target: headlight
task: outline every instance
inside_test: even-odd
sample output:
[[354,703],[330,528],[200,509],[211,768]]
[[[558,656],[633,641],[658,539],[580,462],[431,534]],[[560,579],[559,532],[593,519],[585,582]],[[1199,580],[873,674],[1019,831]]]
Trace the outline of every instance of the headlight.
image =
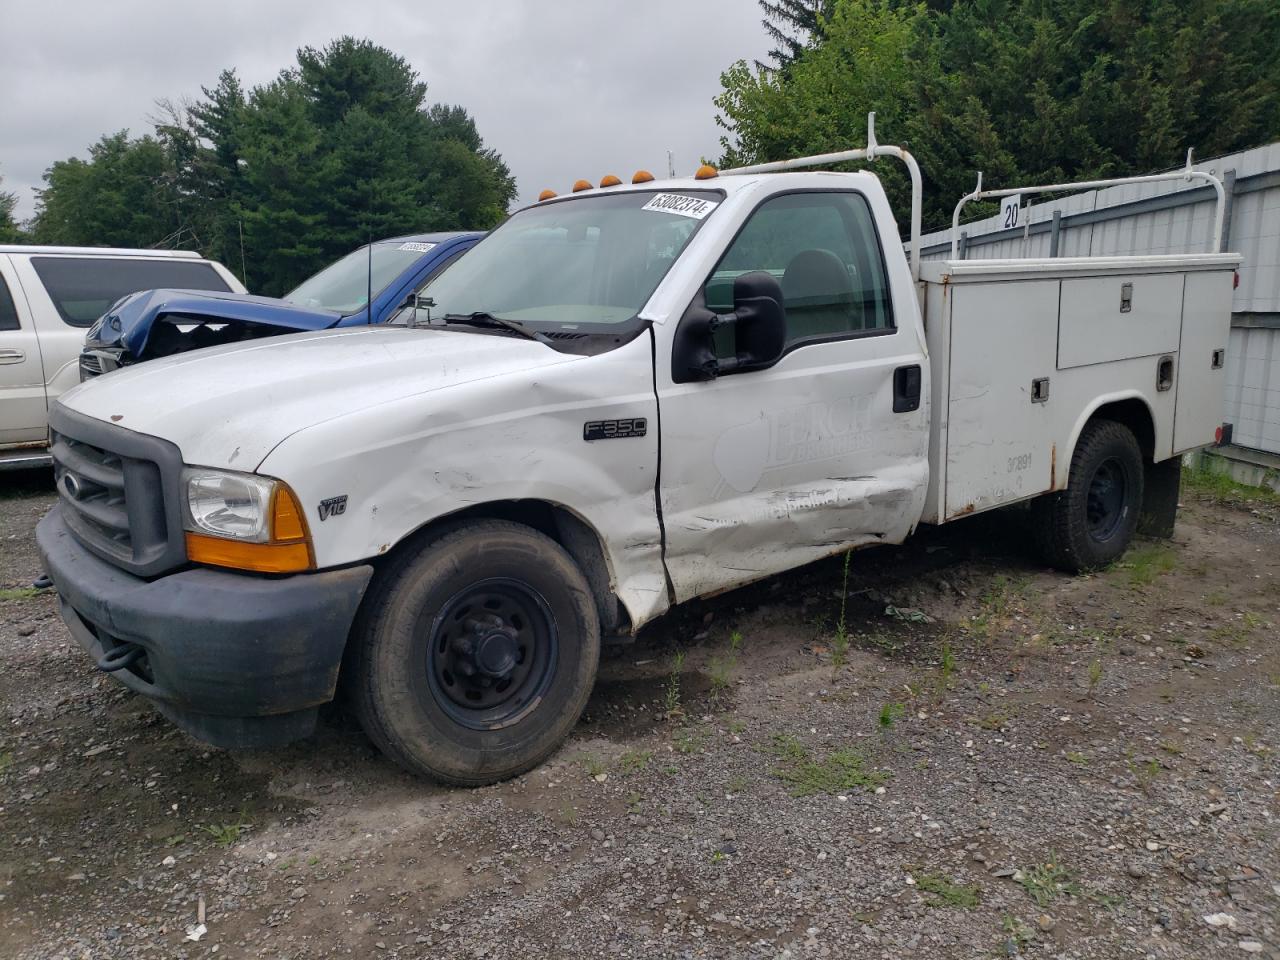
[[266,542],[270,539],[269,509],[277,481],[253,475],[187,469],[185,477],[188,531],[252,542]]
[[314,559],[308,530],[296,497],[287,485],[280,481],[256,475],[203,468],[187,468],[183,474],[185,526],[188,558],[194,562],[267,572],[292,572],[314,568]]

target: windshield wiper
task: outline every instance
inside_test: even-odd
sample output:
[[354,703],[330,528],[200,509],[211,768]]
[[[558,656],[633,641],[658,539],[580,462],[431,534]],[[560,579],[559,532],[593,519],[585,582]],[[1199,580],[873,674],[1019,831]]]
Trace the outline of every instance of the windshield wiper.
[[467,314],[447,314],[442,317],[443,323],[448,324],[465,325],[484,328],[505,329],[511,330],[529,339],[548,344],[552,343],[550,338],[514,320],[498,317],[483,311],[478,311]]

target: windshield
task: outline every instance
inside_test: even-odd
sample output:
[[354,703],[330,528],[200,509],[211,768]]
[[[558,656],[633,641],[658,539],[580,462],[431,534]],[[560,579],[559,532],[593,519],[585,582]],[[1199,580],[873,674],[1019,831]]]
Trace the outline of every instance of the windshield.
[[362,247],[332,264],[285,295],[283,299],[301,306],[330,310],[344,315],[353,314],[365,308],[370,287],[375,297],[435,245],[414,240],[373,243],[371,257],[368,246]]
[[[719,203],[723,195],[717,191],[628,191],[546,203],[520,211],[423,290],[419,302],[426,300],[432,321],[447,316],[485,314],[545,329],[609,332],[636,316],[702,221]],[[423,307],[418,310],[420,321],[426,320]]]

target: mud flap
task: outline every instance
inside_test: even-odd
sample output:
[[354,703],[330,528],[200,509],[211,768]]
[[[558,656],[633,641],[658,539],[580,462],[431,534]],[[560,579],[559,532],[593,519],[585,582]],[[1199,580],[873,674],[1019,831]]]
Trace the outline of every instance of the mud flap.
[[1146,464],[1143,502],[1137,532],[1143,536],[1167,539],[1173,536],[1180,490],[1181,468],[1181,458],[1176,456],[1158,463]]

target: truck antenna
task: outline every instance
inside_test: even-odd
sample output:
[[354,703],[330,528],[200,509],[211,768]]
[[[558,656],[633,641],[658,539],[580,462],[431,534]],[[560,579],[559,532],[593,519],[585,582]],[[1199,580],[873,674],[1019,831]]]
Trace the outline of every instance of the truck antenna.
[[372,325],[372,234],[370,230],[369,236],[367,262],[367,325]]

